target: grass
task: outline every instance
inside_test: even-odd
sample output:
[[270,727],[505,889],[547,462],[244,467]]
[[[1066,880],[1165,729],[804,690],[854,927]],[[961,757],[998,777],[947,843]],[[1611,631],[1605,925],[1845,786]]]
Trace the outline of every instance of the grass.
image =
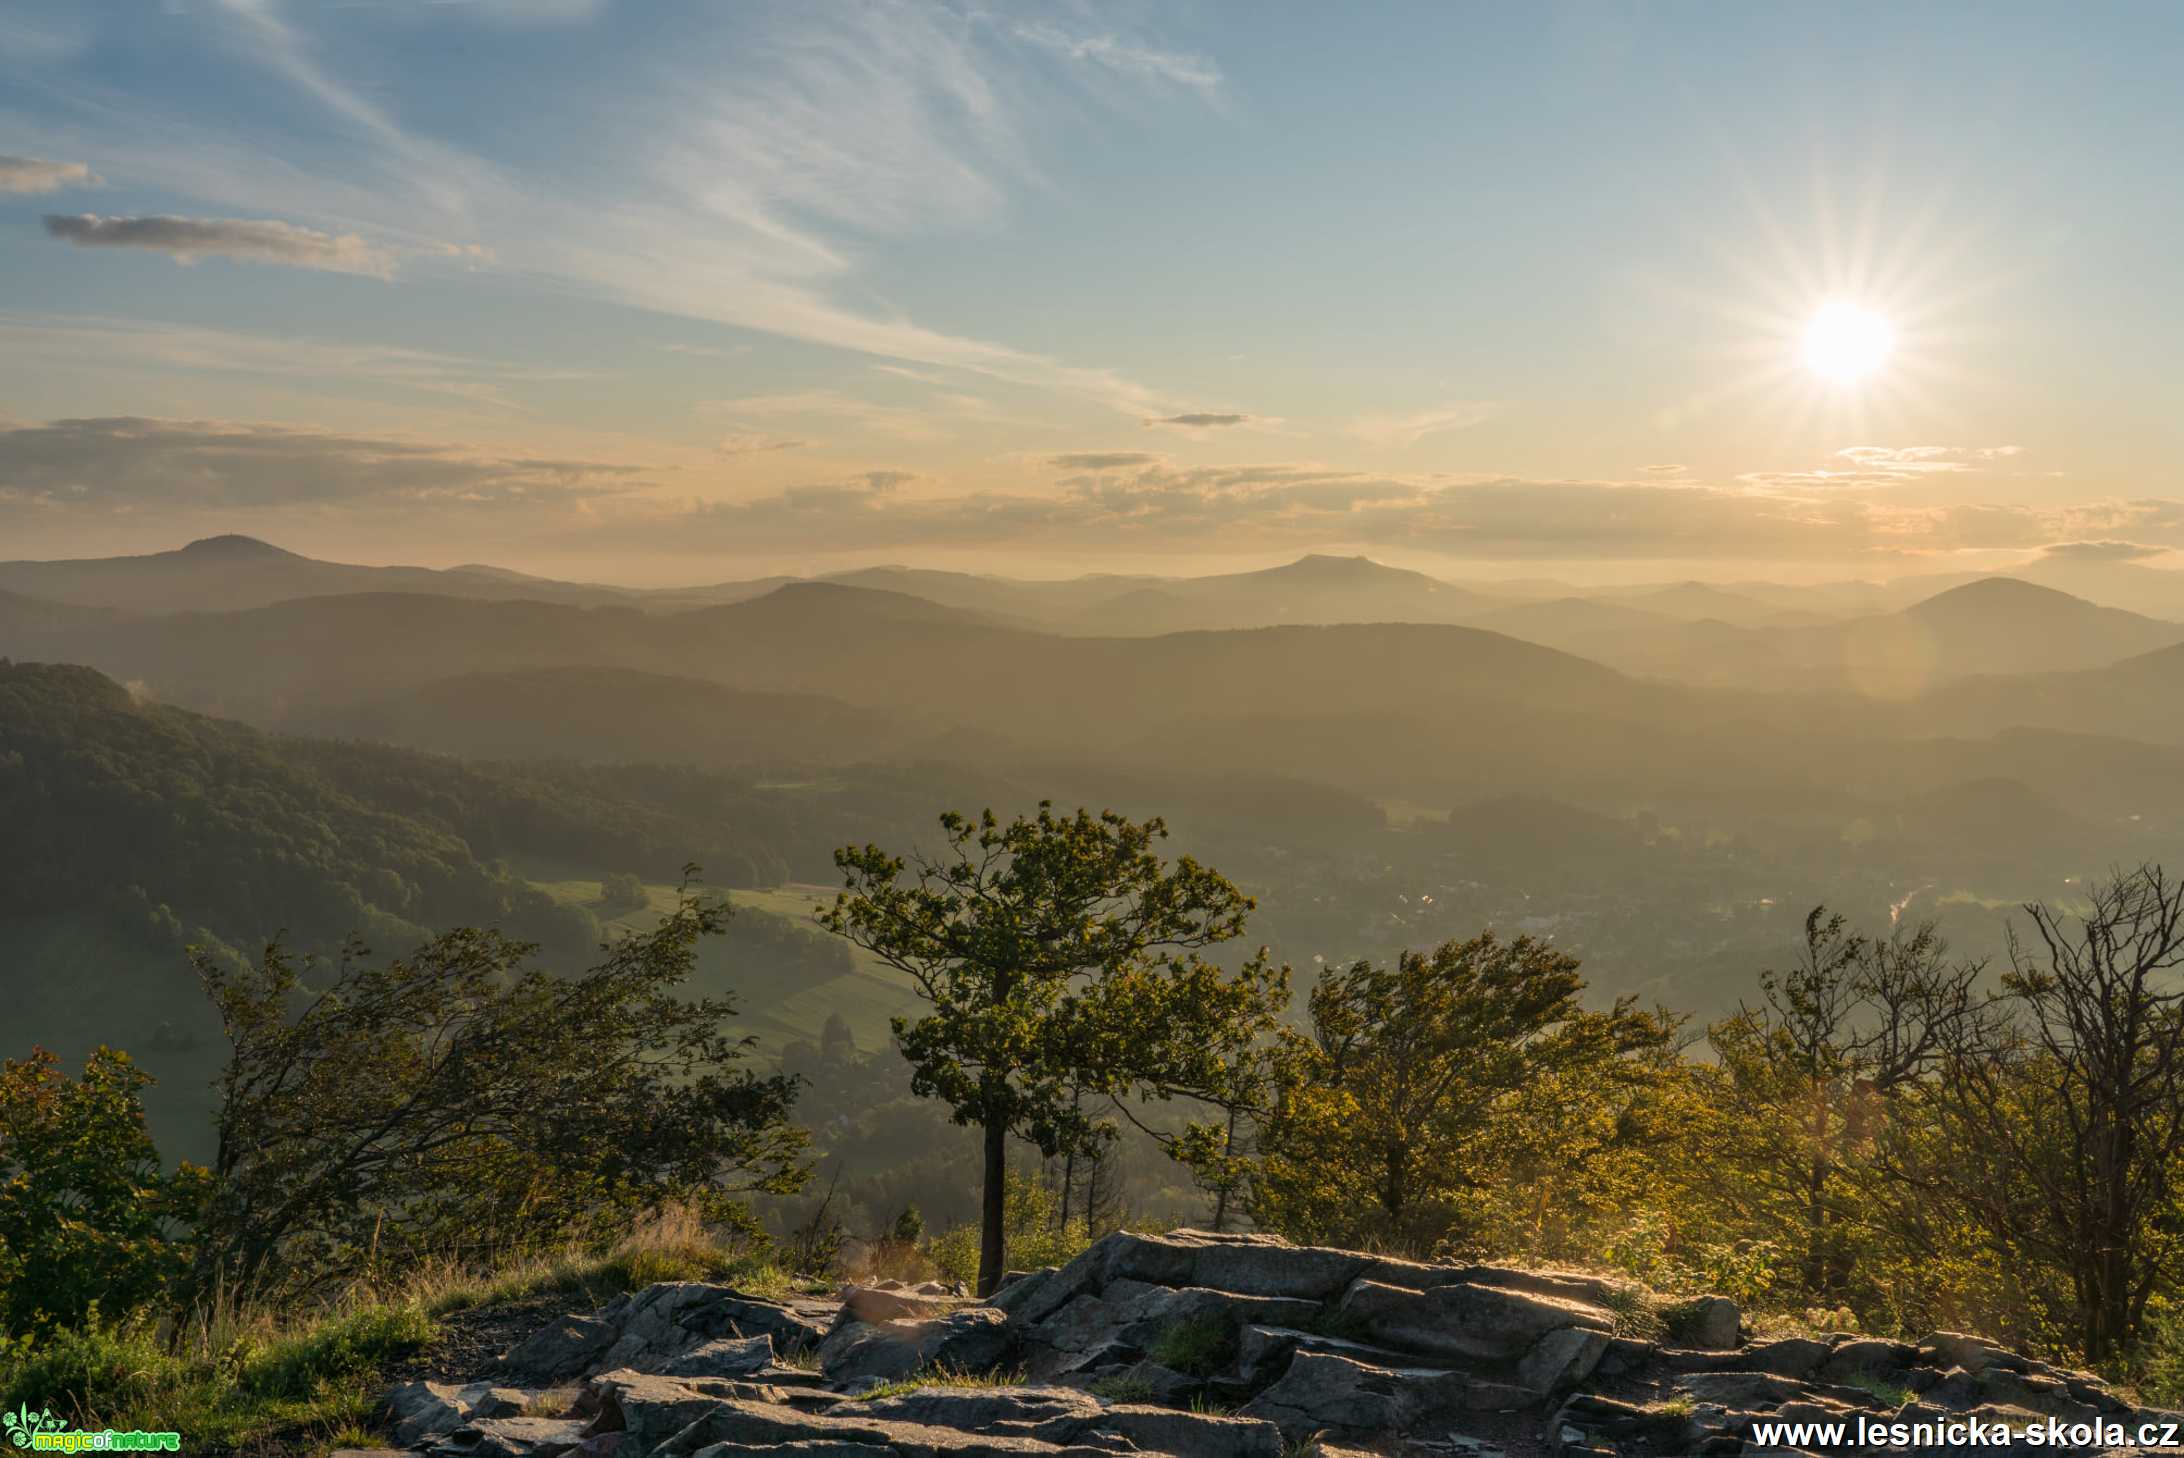
[[1177,1322],[1165,1328],[1155,1340],[1147,1354],[1152,1362],[1189,1376],[1208,1377],[1230,1364],[1235,1358],[1237,1346],[1236,1330],[1223,1316],[1207,1315]]
[[643,1222],[605,1252],[570,1249],[522,1258],[482,1274],[451,1266],[425,1268],[406,1281],[403,1291],[435,1318],[477,1308],[516,1304],[550,1293],[566,1293],[594,1307],[620,1294],[663,1282],[708,1281],[732,1285],[747,1294],[772,1300],[809,1287],[761,1256],[722,1247],[687,1209],[672,1208]]
[[1095,1379],[1087,1389],[1095,1396],[1116,1402],[1131,1403],[1149,1402],[1158,1394],[1155,1386],[1145,1379],[1118,1373]]
[[983,1372],[970,1372],[945,1366],[933,1366],[918,1370],[907,1377],[875,1387],[854,1397],[855,1401],[869,1401],[904,1395],[928,1388],[991,1389],[1026,1385],[1027,1378],[1019,1369],[999,1369]]
[[1843,1385],[1863,1391],[1891,1409],[1898,1408],[1913,1400],[1915,1395],[1909,1388],[1897,1383],[1892,1383],[1871,1374],[1861,1373],[1848,1377]]
[[1653,1411],[1662,1415],[1676,1417],[1688,1417],[1695,1410],[1696,1402],[1690,1393],[1678,1393],[1654,1406]]
[[1674,1313],[1649,1291],[1635,1286],[1614,1286],[1605,1293],[1601,1303],[1614,1316],[1614,1335],[1651,1343],[1661,1343],[1670,1336],[1674,1321]]
[[443,1319],[464,1311],[515,1304],[557,1293],[584,1307],[660,1281],[701,1279],[727,1282],[755,1295],[784,1295],[799,1284],[762,1259],[717,1245],[689,1211],[671,1210],[640,1224],[610,1249],[531,1256],[482,1275],[450,1266],[423,1269],[392,1289],[356,1291],[326,1307],[302,1312],[251,1311],[217,1295],[204,1308],[160,1325],[145,1321],[87,1323],[0,1358],[0,1396],[9,1410],[26,1403],[76,1427],[177,1431],[190,1448],[245,1449],[279,1436],[283,1447],[378,1447],[367,1431],[376,1416],[388,1366],[430,1350]]
[[9,1364],[0,1381],[8,1408],[23,1403],[50,1410],[78,1429],[177,1430],[192,1447],[234,1448],[279,1432],[299,1431],[328,1438],[360,1429],[374,1415],[383,1365],[426,1349],[436,1332],[431,1318],[416,1304],[368,1303],[292,1326],[230,1312],[215,1312],[165,1341],[147,1325],[98,1324],[56,1335]]

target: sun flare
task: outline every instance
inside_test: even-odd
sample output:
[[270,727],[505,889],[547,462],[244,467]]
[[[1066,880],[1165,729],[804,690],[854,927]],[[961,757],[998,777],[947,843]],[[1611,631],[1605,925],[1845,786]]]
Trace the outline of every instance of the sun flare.
[[1838,385],[1856,383],[1884,365],[1895,344],[1895,331],[1885,317],[1851,303],[1837,301],[1824,305],[1807,324],[1803,340],[1803,357],[1809,369],[1822,378]]

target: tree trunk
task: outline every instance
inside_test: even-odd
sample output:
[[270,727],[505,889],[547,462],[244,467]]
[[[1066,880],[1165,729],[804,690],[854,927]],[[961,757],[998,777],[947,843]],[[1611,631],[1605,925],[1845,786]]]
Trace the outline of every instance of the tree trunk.
[[1000,1118],[990,1118],[984,1127],[984,1178],[980,1257],[976,1293],[981,1299],[992,1293],[1003,1273],[1005,1257],[1005,1189],[1007,1123]]
[[1238,1114],[1233,1105],[1228,1112],[1226,1132],[1223,1149],[1223,1158],[1213,1217],[1213,1230],[1217,1233],[1224,1232],[1226,1212],[1233,1182],[1233,1152]]
[[[1074,1178],[1077,1150],[1073,1142],[1066,1152],[1059,1212],[1056,1228],[1057,1232],[1066,1232],[1068,1216],[1074,1190]],[[1072,1113],[1077,1112],[1081,1104],[1081,1089],[1075,1089],[1072,1098]]]

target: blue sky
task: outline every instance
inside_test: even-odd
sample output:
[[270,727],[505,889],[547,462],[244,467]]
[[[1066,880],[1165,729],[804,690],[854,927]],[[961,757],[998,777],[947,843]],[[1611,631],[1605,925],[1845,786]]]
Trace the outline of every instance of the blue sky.
[[[2161,563],[2184,542],[2180,484],[2184,109],[2184,12],[2171,7],[1706,5],[675,3],[670,0],[13,0],[0,18],[0,521],[16,556],[146,550],[229,529],[352,560],[471,560],[643,582],[893,559],[1031,571],[1259,564],[1310,550],[1354,550],[1455,574],[1878,575],[2015,562],[2067,542]],[[1877,368],[1847,381],[1811,368],[1808,324],[1832,300],[1880,320],[1893,344]]]

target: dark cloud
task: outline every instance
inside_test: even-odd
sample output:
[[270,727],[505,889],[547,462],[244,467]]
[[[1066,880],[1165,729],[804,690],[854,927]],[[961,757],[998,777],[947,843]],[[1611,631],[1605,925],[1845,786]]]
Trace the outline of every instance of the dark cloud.
[[52,192],[66,187],[95,185],[100,181],[85,164],[0,155],[0,194],[32,194]]
[[2050,544],[2044,549],[2043,556],[2055,560],[2092,563],[2139,561],[2166,555],[2170,549],[2161,546],[2118,540],[2092,540]]
[[1055,469],[1072,470],[1105,471],[1153,465],[1161,460],[1159,456],[1150,452],[1086,452],[1061,454],[1048,457],[1046,462]]
[[1146,420],[1147,426],[1174,426],[1188,428],[1214,428],[1234,426],[1244,423],[1252,417],[1240,414],[1196,412]]
[[354,234],[334,235],[275,220],[209,219],[166,216],[121,217],[47,214],[43,223],[49,235],[79,246],[133,248],[164,253],[185,264],[210,256],[383,277],[393,273],[394,256]]
[[630,491],[637,468],[620,464],[540,458],[482,456],[451,445],[254,425],[119,417],[63,420],[0,429],[0,515],[33,512],[146,513],[166,508],[389,504],[412,508],[546,502],[564,504]]

